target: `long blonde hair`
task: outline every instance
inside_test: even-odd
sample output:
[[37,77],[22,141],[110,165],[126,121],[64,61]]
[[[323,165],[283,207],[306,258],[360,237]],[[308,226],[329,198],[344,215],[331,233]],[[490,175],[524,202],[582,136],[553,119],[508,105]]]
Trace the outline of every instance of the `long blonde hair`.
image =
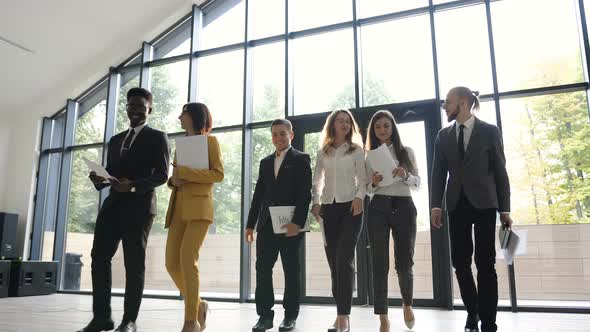
[[334,127],[336,116],[341,113],[347,114],[351,122],[351,129],[345,138],[345,142],[349,144],[349,149],[345,152],[348,154],[352,153],[358,148],[363,148],[362,139],[358,125],[355,120],[352,114],[349,110],[340,109],[332,112],[327,118],[323,128],[321,136],[322,142],[322,150],[325,154],[330,155],[330,151],[333,146],[335,138],[335,131]]

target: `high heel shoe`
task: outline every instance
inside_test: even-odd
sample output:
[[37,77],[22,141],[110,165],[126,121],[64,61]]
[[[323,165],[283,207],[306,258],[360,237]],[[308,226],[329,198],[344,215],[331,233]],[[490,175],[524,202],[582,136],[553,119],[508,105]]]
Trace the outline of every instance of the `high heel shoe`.
[[337,332],[337,320],[335,320],[332,326],[328,328],[327,332]]
[[198,322],[194,322],[194,325],[189,325],[185,323],[181,332],[201,332],[202,330],[200,325]]
[[415,323],[415,317],[411,306],[408,306],[404,305],[403,307],[404,319],[406,326],[410,329],[412,329]]
[[200,326],[200,331],[198,332],[205,330],[206,326],[207,313],[210,311],[208,302],[204,300],[201,300],[201,302],[199,306],[198,315],[198,319],[197,319]]
[[383,319],[382,317],[380,320],[380,327],[379,332],[390,332],[390,323],[388,318]]
[[350,321],[349,317],[346,317],[347,323],[347,327],[343,329],[339,328],[337,328],[336,332],[348,332],[352,331],[350,329]]

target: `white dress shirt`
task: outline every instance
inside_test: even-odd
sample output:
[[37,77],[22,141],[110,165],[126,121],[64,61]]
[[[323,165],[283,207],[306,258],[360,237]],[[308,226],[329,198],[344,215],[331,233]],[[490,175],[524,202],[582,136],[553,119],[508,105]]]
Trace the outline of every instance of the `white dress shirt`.
[[[395,177],[393,183],[387,186],[380,187],[382,186],[373,187],[372,181],[373,169],[368,158],[366,160],[366,164],[368,179],[367,193],[370,195],[376,194],[390,196],[403,196],[407,197],[411,195],[410,189],[415,189],[419,188],[421,180],[419,175],[414,152],[410,147],[405,147],[408,153],[408,157],[414,166],[414,169],[407,173],[407,178],[403,179],[399,177]],[[396,155],[393,144],[389,144],[388,148],[394,160],[399,160]]]
[[364,150],[359,145],[352,153],[348,153],[349,145],[347,142],[336,148],[331,148],[327,155],[321,148],[317,154],[315,172],[313,179],[312,194],[312,198],[313,204],[330,204],[334,202],[340,203],[349,202],[356,198],[364,199],[366,192],[366,187],[368,182],[364,159]]
[[279,171],[286,154],[288,150],[292,148],[291,147],[290,145],[288,148],[279,153],[278,152],[278,156],[277,156],[277,152],[275,152],[274,167],[274,171],[275,179],[277,178]]
[[[467,149],[469,142],[473,129],[475,121],[475,117],[476,116],[472,115],[462,124],[466,127],[463,128],[464,142],[464,151],[467,151]],[[458,142],[460,130],[459,126],[462,125],[456,121],[455,123],[455,127],[457,142]]]
[[147,122],[143,124],[134,128],[129,128],[129,129],[122,142],[120,150],[120,153],[122,153],[124,143],[128,136],[130,135],[131,131],[132,130],[136,131],[133,137],[129,146],[129,150],[130,149],[134,142],[137,136],[140,132],[147,124]]

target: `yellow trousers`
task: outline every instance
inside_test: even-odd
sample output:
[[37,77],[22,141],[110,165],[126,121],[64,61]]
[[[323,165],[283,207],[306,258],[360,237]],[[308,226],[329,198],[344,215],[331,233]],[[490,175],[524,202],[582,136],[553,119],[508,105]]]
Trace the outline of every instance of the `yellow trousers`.
[[180,204],[176,204],[174,214],[169,228],[166,246],[166,267],[169,274],[184,298],[185,308],[185,321],[196,321],[199,305],[201,301],[199,294],[199,271],[198,267],[199,251],[207,234],[210,222],[206,220],[181,220]]

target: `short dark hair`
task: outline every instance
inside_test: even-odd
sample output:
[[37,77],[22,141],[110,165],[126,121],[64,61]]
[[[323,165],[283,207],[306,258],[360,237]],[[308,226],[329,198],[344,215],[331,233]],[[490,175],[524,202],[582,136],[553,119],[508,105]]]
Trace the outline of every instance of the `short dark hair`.
[[193,124],[193,128],[197,133],[202,134],[208,134],[212,129],[212,117],[210,112],[208,108],[205,104],[201,103],[188,103],[183,106],[183,111],[186,109],[190,116]]
[[272,131],[272,127],[278,125],[283,125],[287,127],[291,132],[293,131],[293,127],[291,122],[289,120],[285,119],[276,119],[272,121],[271,125],[271,129]]
[[151,92],[146,89],[138,87],[134,87],[134,88],[129,89],[127,93],[127,100],[128,98],[137,96],[145,98],[145,99],[149,102],[151,106],[153,102],[153,96]]

